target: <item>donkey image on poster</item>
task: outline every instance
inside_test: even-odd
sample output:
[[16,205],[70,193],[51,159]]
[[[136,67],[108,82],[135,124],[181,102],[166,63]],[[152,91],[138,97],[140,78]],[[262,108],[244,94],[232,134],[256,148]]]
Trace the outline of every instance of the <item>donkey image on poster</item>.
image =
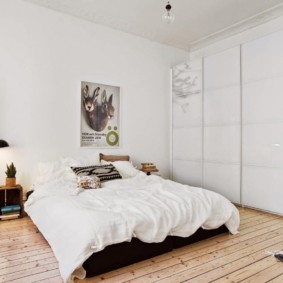
[[107,98],[106,92],[104,89],[102,94],[100,94],[100,88],[98,87],[94,90],[92,95],[90,96],[88,84],[82,89],[83,97],[84,109],[85,109],[88,122],[89,126],[95,131],[99,132],[103,131],[106,127],[108,123],[108,121],[114,117],[115,107],[112,105],[113,95],[112,93],[108,99]]

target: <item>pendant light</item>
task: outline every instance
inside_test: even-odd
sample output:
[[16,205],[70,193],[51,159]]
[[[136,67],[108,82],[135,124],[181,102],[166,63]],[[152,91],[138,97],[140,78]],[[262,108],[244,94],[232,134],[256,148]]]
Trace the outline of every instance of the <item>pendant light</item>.
[[162,18],[163,22],[167,23],[169,24],[173,22],[175,18],[173,13],[171,11],[172,7],[169,1],[168,1],[167,5],[165,7],[166,11],[163,15]]

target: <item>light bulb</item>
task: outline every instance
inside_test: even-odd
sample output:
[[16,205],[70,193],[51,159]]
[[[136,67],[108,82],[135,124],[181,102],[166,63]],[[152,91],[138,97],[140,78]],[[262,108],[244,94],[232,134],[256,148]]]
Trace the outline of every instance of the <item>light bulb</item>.
[[168,24],[173,22],[175,18],[171,11],[172,6],[170,5],[169,0],[166,6],[165,5],[166,12],[163,14],[162,19],[165,23],[169,23]]
[[175,18],[173,14],[170,12],[165,12],[162,17],[163,22],[168,23],[168,24],[173,22]]

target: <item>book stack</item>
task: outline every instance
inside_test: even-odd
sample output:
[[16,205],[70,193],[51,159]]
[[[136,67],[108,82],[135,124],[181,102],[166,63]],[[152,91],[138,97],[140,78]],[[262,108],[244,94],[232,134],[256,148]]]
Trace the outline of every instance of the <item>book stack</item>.
[[141,163],[142,167],[141,170],[145,172],[156,172],[158,171],[155,165],[153,164],[155,163]]
[[156,169],[156,165],[155,167],[154,163],[141,163],[142,167],[142,169]]
[[4,218],[9,218],[18,217],[20,216],[20,212],[21,208],[20,205],[16,204],[14,205],[8,205],[1,207],[1,213],[0,217],[3,219]]

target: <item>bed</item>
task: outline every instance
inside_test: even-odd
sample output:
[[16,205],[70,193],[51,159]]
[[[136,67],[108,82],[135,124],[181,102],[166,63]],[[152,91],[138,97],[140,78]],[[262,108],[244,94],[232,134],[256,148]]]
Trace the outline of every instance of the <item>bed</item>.
[[228,231],[233,234],[238,233],[239,221],[239,213],[235,206],[223,196],[203,189],[180,184],[157,176],[148,176],[133,167],[129,161],[129,156],[106,155],[100,154],[99,159],[102,164],[99,168],[110,166],[114,167],[120,174],[120,178],[103,181],[101,189],[88,190],[77,187],[77,177],[74,173],[74,169],[87,167],[74,160],[64,160],[50,168],[41,169],[41,180],[35,184],[34,191],[25,204],[25,209],[32,220],[49,243],[59,263],[59,268],[64,282],[72,282],[75,277],[81,278],[90,277],[142,260],[171,251],[176,248]]

